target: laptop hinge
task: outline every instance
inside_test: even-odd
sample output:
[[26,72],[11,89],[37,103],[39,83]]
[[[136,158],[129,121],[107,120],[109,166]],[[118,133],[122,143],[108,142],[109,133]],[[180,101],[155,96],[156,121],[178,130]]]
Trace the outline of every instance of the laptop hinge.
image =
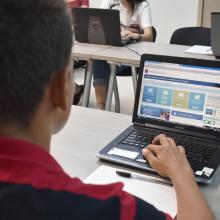
[[133,122],[134,126],[138,126],[145,127],[145,125],[144,124],[134,123]]
[[158,130],[171,132],[179,134],[186,135],[194,137],[196,137],[204,139],[216,141],[220,141],[220,139],[216,137],[218,136],[212,135],[205,135],[204,133],[202,134],[198,132],[188,131],[181,129],[176,128],[172,128],[156,125],[146,123],[141,125],[139,123],[138,126],[140,126],[145,127],[150,129],[154,129]]

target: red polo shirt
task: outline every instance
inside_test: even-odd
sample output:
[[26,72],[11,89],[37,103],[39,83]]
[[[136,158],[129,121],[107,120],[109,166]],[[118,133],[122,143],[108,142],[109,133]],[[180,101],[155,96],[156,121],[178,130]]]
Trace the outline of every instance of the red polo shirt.
[[149,204],[123,191],[123,183],[118,183],[100,186],[95,185],[85,184],[78,179],[69,177],[51,155],[38,146],[34,144],[25,141],[0,137],[0,201],[1,219],[8,220],[16,219],[27,220],[52,220],[69,219],[96,220],[98,219],[111,220],[115,219],[128,220],[138,219],[171,220],[169,216],[159,211]]
[[74,0],[72,1],[71,1],[68,3],[70,8],[81,7],[83,4],[83,6],[87,6],[88,8],[89,4],[88,0]]

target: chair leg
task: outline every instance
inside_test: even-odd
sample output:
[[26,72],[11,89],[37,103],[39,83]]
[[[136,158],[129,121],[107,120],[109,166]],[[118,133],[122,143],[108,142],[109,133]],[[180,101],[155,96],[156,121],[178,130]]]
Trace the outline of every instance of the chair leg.
[[134,94],[136,94],[137,84],[137,78],[136,67],[134,66],[130,67],[132,68],[132,78],[133,82]]
[[115,102],[115,111],[116,113],[120,113],[120,100],[118,88],[117,81],[117,79],[115,75],[113,90],[114,90]]

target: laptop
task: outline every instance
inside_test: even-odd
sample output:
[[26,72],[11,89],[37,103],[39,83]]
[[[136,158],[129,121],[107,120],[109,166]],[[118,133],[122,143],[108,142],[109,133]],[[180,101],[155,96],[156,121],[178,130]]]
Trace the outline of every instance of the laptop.
[[220,58],[220,12],[215,12],[211,14],[211,45],[212,47],[213,53],[216,57]]
[[104,45],[119,46],[125,46],[135,41],[134,39],[130,38],[121,38],[121,33],[120,20],[119,11],[117,10],[102,9],[84,8],[74,8],[72,12],[73,12],[73,23],[75,36],[75,40],[79,42],[86,43],[100,44]]
[[177,145],[182,145],[185,149],[187,157],[195,174],[196,180],[203,183],[210,183],[220,163],[220,62],[204,60],[166,56],[145,54],[141,58],[140,70],[132,120],[133,124],[124,131],[97,154],[98,157],[105,160],[115,162],[144,170],[155,172],[149,165],[141,153],[142,149],[152,142],[153,138],[161,133],[175,139]]

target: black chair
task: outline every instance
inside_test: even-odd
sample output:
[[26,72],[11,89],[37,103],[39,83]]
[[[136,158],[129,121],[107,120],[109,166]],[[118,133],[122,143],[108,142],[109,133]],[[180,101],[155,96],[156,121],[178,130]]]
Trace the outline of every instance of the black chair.
[[184,27],[186,28],[181,28],[176,30],[173,34],[170,41],[170,44],[174,44],[190,46],[196,45],[209,46],[211,45],[211,30],[210,28],[200,27]]
[[154,26],[152,27],[153,37],[153,42],[157,41],[156,40],[157,34],[157,32]]

